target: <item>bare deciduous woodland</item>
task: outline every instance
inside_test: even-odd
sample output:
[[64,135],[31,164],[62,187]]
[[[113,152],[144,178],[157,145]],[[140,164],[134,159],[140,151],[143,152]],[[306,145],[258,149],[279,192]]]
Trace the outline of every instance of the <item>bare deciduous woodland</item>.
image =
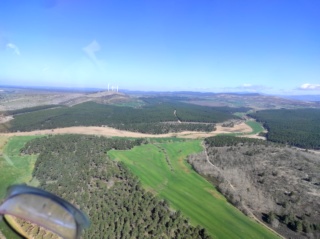
[[205,151],[199,154],[191,155],[188,160],[192,165],[196,171],[208,177],[228,199],[232,203],[247,215],[253,214],[271,225],[275,230],[289,238],[319,238],[320,234],[320,203],[319,199],[320,193],[320,177],[319,173],[320,163],[320,156],[316,154],[257,140],[239,139],[231,143],[232,138],[224,136],[213,137],[206,139]]

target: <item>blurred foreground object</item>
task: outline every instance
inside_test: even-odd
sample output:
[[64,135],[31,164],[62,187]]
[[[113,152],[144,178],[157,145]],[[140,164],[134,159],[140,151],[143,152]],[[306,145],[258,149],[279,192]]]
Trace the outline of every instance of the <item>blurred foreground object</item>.
[[[7,195],[4,201],[0,206],[0,214],[10,215],[29,221],[45,228],[53,232],[66,239],[76,239],[80,238],[81,230],[89,226],[90,222],[86,215],[71,204],[63,199],[55,195],[41,189],[36,188],[24,185],[15,185],[8,188]],[[14,227],[11,223],[7,220],[10,224]]]

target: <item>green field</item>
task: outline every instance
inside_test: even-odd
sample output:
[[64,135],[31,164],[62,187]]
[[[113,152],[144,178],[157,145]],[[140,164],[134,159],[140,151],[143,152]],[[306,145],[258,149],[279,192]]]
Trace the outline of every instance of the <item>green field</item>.
[[[1,136],[0,141],[1,146],[0,149],[0,198],[0,202],[5,196],[7,187],[13,184],[24,183],[30,181],[32,177],[32,173],[35,162],[37,156],[33,155],[20,155],[20,149],[23,148],[24,144],[30,140],[39,136],[28,136],[7,138]],[[7,238],[20,238],[2,221],[0,221],[0,229]]]
[[32,156],[28,155],[20,155],[20,149],[23,148],[24,144],[37,136],[21,136],[9,138],[7,142],[4,146],[1,153],[0,160],[0,199],[3,199],[6,193],[6,188],[10,185],[14,184],[27,182],[31,180],[34,164],[36,160],[37,156],[33,155]]
[[195,172],[185,160],[188,154],[199,152],[203,150],[199,140],[192,141],[155,144],[151,144],[135,147],[131,150],[127,151],[117,151],[113,150],[108,153],[112,159],[123,161],[140,179],[143,186],[148,190],[167,200],[174,209],[179,210],[195,225],[200,225],[206,228],[209,233],[215,238],[279,238],[262,226],[251,220],[227,202],[225,198],[207,181]]
[[264,131],[264,129],[261,124],[255,121],[247,121],[246,124],[252,128],[252,132],[248,134],[257,134]]

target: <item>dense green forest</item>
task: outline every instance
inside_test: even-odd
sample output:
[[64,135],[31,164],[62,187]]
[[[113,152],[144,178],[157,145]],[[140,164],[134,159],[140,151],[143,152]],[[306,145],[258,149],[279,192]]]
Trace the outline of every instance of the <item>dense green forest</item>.
[[281,143],[295,146],[304,148],[315,149],[320,149],[320,109],[281,109],[279,110],[265,110],[250,114],[250,116],[254,118],[258,121],[263,123],[265,128],[268,130],[267,137],[268,140]]
[[211,123],[205,123],[207,124],[199,123],[185,123],[187,122],[179,123],[170,122],[166,123],[138,123],[134,124],[128,123],[130,124],[117,125],[113,127],[123,130],[138,132],[144,133],[157,134],[162,134],[171,132],[176,133],[176,132],[189,131],[193,131],[210,132],[215,130],[215,125]]
[[221,112],[227,113],[231,113],[232,114],[238,112],[242,112],[244,113],[252,109],[248,107],[226,107],[228,106],[221,107],[215,106],[217,107],[202,106],[188,103],[189,101],[198,100],[202,98],[193,97],[189,97],[169,96],[160,96],[158,97],[142,97],[140,98],[145,104],[150,106],[160,104],[169,104],[173,106],[182,110],[198,109],[202,109]]
[[[137,178],[120,162],[109,160],[106,154],[109,149],[129,149],[136,145],[140,145],[144,140],[107,139],[102,137],[86,136],[62,135],[36,139],[29,142],[20,152],[24,154],[39,154],[33,174],[40,182],[40,187],[56,194],[71,202],[88,214],[91,221],[91,227],[85,231],[83,238],[201,238],[210,238],[203,228],[191,226],[179,211],[175,212],[169,209],[167,202],[156,198],[149,192],[143,190]],[[23,228],[38,238],[55,238],[44,231],[24,223]]]
[[13,110],[2,112],[1,113],[5,115],[14,115],[27,113],[32,112],[48,109],[61,107],[65,107],[61,105],[54,105],[50,104],[52,105],[44,105],[32,107],[30,107],[19,109]]
[[[177,132],[185,130],[198,131],[212,131],[215,123],[238,117],[231,114],[235,111],[244,110],[235,108],[221,107],[216,108],[194,105],[181,102],[175,102],[171,101],[165,102],[149,99],[143,108],[122,107],[111,105],[105,105],[92,102],[88,102],[70,107],[56,108],[52,109],[40,110],[23,114],[16,115],[14,119],[5,125],[9,131],[26,131],[42,129],[52,129],[60,127],[81,126],[100,126],[105,125],[119,129],[127,130],[146,133],[160,133]],[[178,120],[182,123],[177,124]]]

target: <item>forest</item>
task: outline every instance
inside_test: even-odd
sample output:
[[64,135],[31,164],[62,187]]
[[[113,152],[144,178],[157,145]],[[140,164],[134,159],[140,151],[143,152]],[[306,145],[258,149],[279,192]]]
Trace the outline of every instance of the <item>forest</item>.
[[[237,108],[219,107],[216,108],[194,105],[181,102],[167,101],[169,102],[149,99],[142,108],[124,107],[100,104],[92,102],[88,102],[69,107],[64,107],[49,109],[35,111],[16,115],[12,121],[5,123],[5,127],[9,132],[22,131],[27,131],[43,129],[52,129],[60,127],[81,126],[107,126],[137,132],[161,134],[159,133],[177,132],[186,130],[195,131],[214,131],[214,123],[226,121],[227,119],[238,118],[231,113],[238,110]],[[239,110],[243,110],[241,107]]]
[[204,99],[198,96],[190,97],[191,96],[186,97],[180,96],[154,96],[152,97],[140,97],[140,101],[141,99],[147,105],[151,105],[164,104],[164,103],[172,105],[177,108],[194,109],[200,109],[197,107],[204,107],[201,109],[213,109],[220,112],[230,113],[241,112],[245,113],[246,112],[250,110],[252,108],[246,107],[231,107],[225,106],[221,107],[217,106],[213,107],[196,105],[197,104],[191,104],[188,102]]
[[225,135],[217,135],[219,136],[205,138],[205,144],[211,147],[215,147],[232,146],[242,146],[246,144],[253,145],[262,145],[260,144],[266,145],[271,144],[267,141],[259,139],[237,137]]
[[309,149],[320,149],[320,109],[292,109],[266,110],[258,111],[254,113],[250,114],[250,116],[261,122],[268,131],[266,136],[268,140],[298,147]]
[[43,105],[31,107],[24,108],[20,109],[12,110],[1,112],[1,114],[8,115],[15,115],[27,113],[43,110],[48,109],[56,108],[61,107],[65,107],[62,105],[56,105],[53,104],[49,105]]
[[[319,170],[320,166],[319,155],[293,148],[287,147],[283,145],[262,140],[227,136],[208,137],[205,141],[206,150],[202,153],[191,155],[188,160],[196,171],[203,175],[216,186],[223,195],[227,197],[230,202],[237,207],[247,215],[252,215],[252,213],[266,222],[272,227],[287,238],[319,238],[320,234],[320,203],[318,199],[320,180]],[[208,164],[207,157],[210,162]]]
[[[89,136],[61,135],[32,140],[21,150],[21,154],[39,154],[34,168],[33,175],[40,183],[39,187],[54,193],[76,205],[88,215],[91,221],[91,225],[84,233],[83,238],[204,238],[210,238],[205,229],[191,226],[186,218],[178,211],[172,211],[165,200],[160,200],[147,191],[143,190],[138,179],[120,162],[109,160],[106,154],[108,150],[115,149],[124,150],[142,144],[144,140],[117,139]],[[56,238],[56,236],[25,222],[20,222],[25,230],[36,238]]]

